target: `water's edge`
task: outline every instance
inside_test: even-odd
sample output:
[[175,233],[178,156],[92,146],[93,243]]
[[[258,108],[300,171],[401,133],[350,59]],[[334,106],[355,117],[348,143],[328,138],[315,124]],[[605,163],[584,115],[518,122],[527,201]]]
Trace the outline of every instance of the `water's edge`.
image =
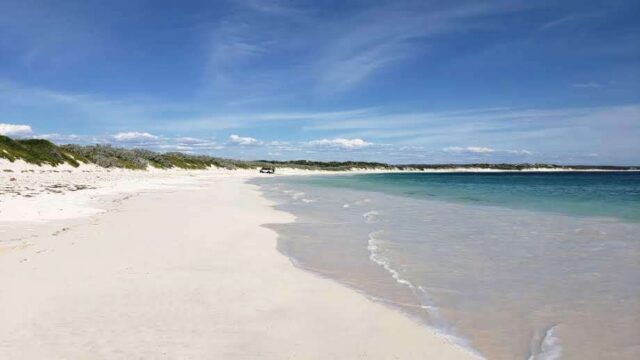
[[[295,215],[295,222],[288,224],[264,224],[278,234],[278,250],[298,268],[335,281],[401,313],[470,352],[494,359],[596,359],[598,354],[587,356],[591,349],[577,349],[584,340],[590,341],[603,352],[615,351],[622,358],[633,359],[640,347],[633,338],[634,333],[640,334],[640,316],[628,316],[640,308],[640,301],[632,295],[640,282],[632,275],[640,257],[640,247],[633,240],[633,233],[640,233],[640,224],[621,222],[615,219],[558,215],[480,205],[455,204],[440,200],[420,200],[368,191],[344,190],[286,183],[285,178],[252,181],[277,209]],[[574,333],[584,324],[586,337],[581,338]],[[609,298],[623,302],[624,307],[610,304]],[[603,334],[598,324],[610,328]],[[621,332],[626,336],[616,337],[615,332]]]
[[[266,223],[261,226],[274,231],[277,235],[277,251],[287,258],[293,266],[300,270],[321,278],[329,280],[346,287],[372,301],[383,305],[393,311],[397,312],[418,324],[428,329],[438,336],[466,352],[481,359],[486,359],[478,350],[472,347],[466,339],[461,336],[454,334],[452,329],[438,312],[438,309],[434,306],[423,305],[420,303],[400,302],[375,295],[360,288],[352,282],[346,281],[326,273],[319,269],[315,269],[308,266],[304,266],[286,246],[285,236],[280,228],[281,223]],[[427,301],[428,297],[425,290],[421,287],[415,287],[407,281],[398,277],[398,273],[382,260],[378,259],[374,260],[376,256],[371,246],[367,249],[371,251],[370,259],[390,274],[397,282],[410,288],[417,299],[419,291],[423,293],[422,297]],[[418,314],[422,311],[427,311],[432,317],[437,318],[442,326],[437,326],[426,321],[424,317]],[[272,207],[277,210],[286,212],[290,214],[294,217],[293,223],[297,223],[298,219],[295,213],[279,208],[281,204],[275,203]],[[251,184],[258,185],[260,194],[265,198],[269,199],[263,185],[253,183]],[[412,311],[413,308],[418,311]]]

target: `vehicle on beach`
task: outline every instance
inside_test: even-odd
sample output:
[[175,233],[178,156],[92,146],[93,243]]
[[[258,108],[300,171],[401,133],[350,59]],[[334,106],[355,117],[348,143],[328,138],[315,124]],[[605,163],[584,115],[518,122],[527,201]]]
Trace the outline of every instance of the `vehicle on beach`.
[[260,173],[273,174],[275,173],[275,167],[263,167],[260,169]]

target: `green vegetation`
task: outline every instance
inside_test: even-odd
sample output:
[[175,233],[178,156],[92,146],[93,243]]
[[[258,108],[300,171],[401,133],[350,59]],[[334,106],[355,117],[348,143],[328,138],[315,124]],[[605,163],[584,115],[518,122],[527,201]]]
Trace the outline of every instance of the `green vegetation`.
[[159,153],[142,149],[130,149],[116,148],[109,145],[93,145],[89,146],[69,145],[64,145],[60,147],[71,154],[77,154],[89,162],[105,168],[110,168],[145,169],[149,166],[162,169],[174,168],[191,169],[204,169],[212,166],[230,169],[251,167],[246,163],[239,161],[230,160],[200,155],[192,155],[174,152],[164,153]]
[[69,152],[46,140],[40,139],[14,140],[4,136],[0,136],[0,158],[5,158],[12,162],[17,159],[21,159],[29,163],[40,165],[46,164],[54,166],[67,163],[75,167],[80,166],[78,161],[88,162],[85,158]]
[[34,164],[41,165],[46,164],[55,166],[67,163],[75,167],[79,166],[80,162],[94,164],[107,168],[122,168],[143,170],[150,166],[163,169],[173,168],[192,169],[204,169],[212,166],[229,169],[245,169],[265,167],[279,167],[312,170],[343,171],[352,169],[409,170],[442,170],[458,168],[471,168],[505,170],[521,170],[537,168],[568,170],[577,169],[625,170],[633,169],[640,170],[640,167],[604,166],[589,166],[577,165],[565,166],[549,164],[425,164],[393,165],[376,162],[358,162],[354,161],[338,162],[324,162],[303,160],[281,161],[260,160],[256,161],[246,161],[227,159],[201,155],[192,155],[175,152],[161,153],[140,149],[130,149],[118,148],[107,145],[93,145],[89,146],[71,145],[58,146],[46,140],[38,139],[15,140],[5,136],[0,136],[0,158],[5,158],[12,162],[18,159]]

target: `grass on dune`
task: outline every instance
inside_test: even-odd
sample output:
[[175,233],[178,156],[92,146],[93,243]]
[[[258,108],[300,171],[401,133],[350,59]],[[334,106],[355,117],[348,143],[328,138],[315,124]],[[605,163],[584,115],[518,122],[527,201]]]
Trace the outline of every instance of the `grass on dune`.
[[32,164],[43,165],[45,164],[55,166],[67,163],[75,167],[80,165],[79,161],[88,162],[88,160],[77,154],[67,151],[48,141],[43,139],[34,139],[14,140],[5,136],[0,136],[0,158],[4,158],[13,161],[20,159]]

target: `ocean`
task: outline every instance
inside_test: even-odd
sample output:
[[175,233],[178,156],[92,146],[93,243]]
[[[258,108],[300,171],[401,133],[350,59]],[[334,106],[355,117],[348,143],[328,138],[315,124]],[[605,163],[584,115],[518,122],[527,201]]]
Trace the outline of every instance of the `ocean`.
[[423,323],[461,346],[488,359],[640,359],[640,172],[545,172],[541,173],[399,173],[261,178],[253,180],[278,209],[293,213],[297,218],[294,223],[266,225],[279,233],[279,249],[299,267],[340,282]]

